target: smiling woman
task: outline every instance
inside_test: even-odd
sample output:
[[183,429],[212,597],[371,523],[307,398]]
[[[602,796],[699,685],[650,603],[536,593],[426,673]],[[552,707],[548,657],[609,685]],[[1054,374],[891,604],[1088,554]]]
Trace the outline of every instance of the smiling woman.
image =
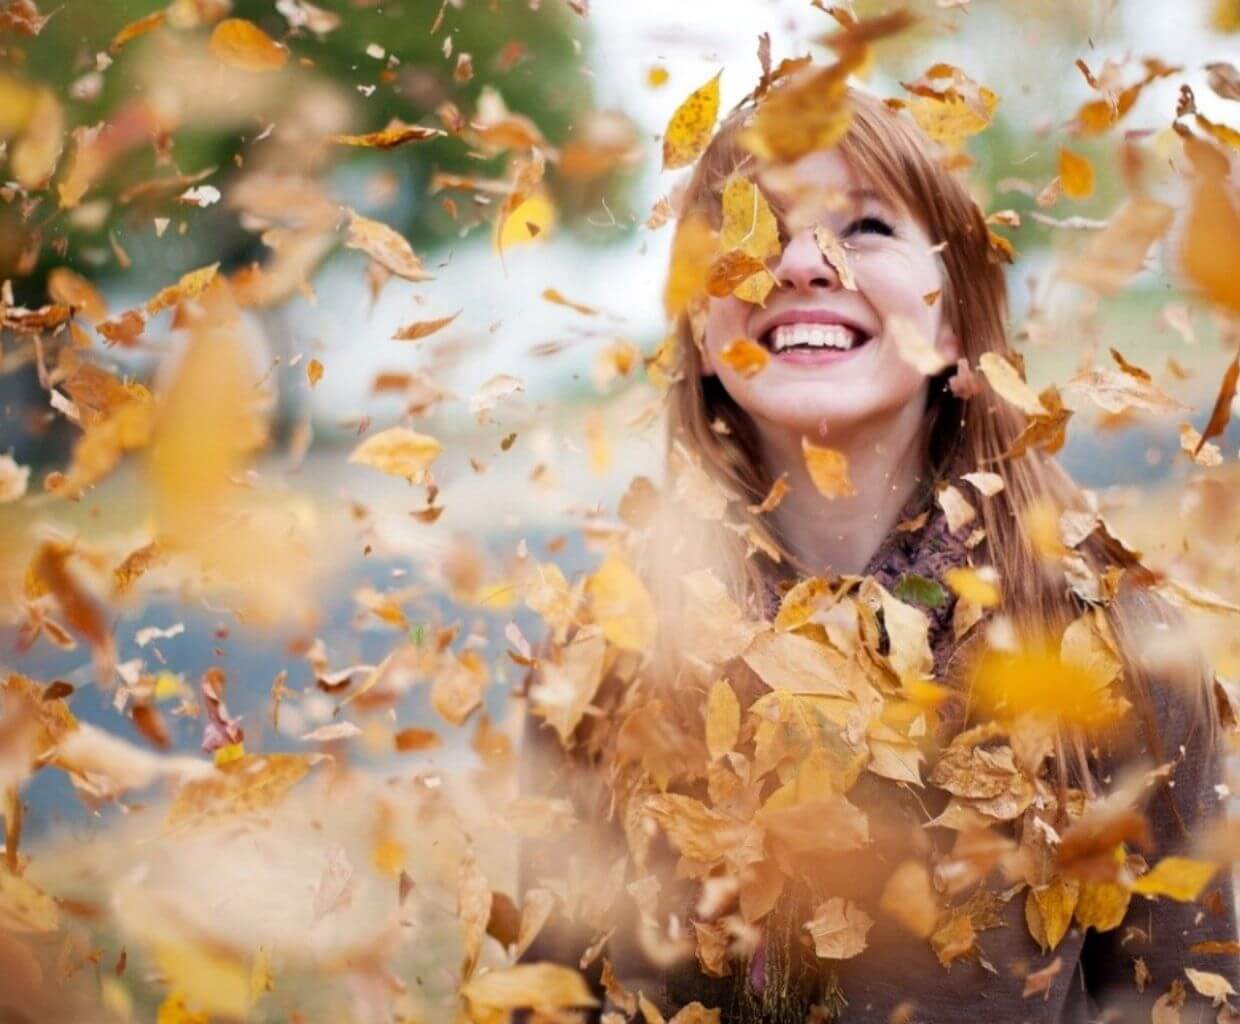
[[[531,682],[526,787],[573,798],[584,825],[574,839],[525,846],[522,883],[585,871],[564,896],[582,930],[556,916],[525,958],[594,964],[599,994],[631,1014],[638,1004],[626,981],[668,1013],[733,1022],[953,1022],[984,1008],[995,1021],[1147,1020],[1153,1003],[1179,1007],[1188,981],[1222,993],[1236,983],[1233,884],[1203,845],[1222,816],[1219,724],[1207,670],[1151,574],[1053,462],[1066,418],[1054,392],[1033,394],[1007,338],[1003,257],[968,191],[909,117],[852,89],[833,96],[812,66],[775,81],[721,124],[683,192],[672,274],[679,290],[696,267],[704,286],[678,306],[676,363],[668,375],[668,485],[660,503],[650,487],[629,490],[619,512],[637,535],[633,556],[642,584],[615,552],[588,582],[595,622],[545,647]],[[846,117],[847,131],[767,162],[754,156],[750,131],[773,96],[808,124]],[[565,693],[588,694],[565,718]]]

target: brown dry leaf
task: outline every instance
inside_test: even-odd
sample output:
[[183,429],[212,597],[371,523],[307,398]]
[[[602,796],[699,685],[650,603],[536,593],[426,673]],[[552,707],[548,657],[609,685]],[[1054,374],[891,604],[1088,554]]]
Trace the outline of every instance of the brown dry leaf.
[[607,639],[621,649],[639,652],[647,650],[654,640],[656,625],[655,610],[649,594],[641,580],[617,551],[613,551],[587,580],[586,588],[595,622],[600,625]]
[[481,704],[487,680],[487,675],[484,662],[472,651],[463,651],[457,656],[447,658],[438,671],[431,685],[430,701],[433,708],[448,723],[457,727],[461,727]]
[[976,939],[976,932],[968,914],[955,913],[930,936],[931,944],[940,963],[945,967],[973,950]]
[[399,328],[393,336],[393,340],[404,341],[414,341],[422,339],[435,333],[454,322],[463,310],[459,310],[455,313],[445,317],[410,323]]
[[1192,450],[1192,455],[1196,458],[1208,441],[1223,434],[1230,420],[1231,410],[1237,391],[1237,385],[1240,380],[1240,354],[1236,354],[1228,365],[1221,381],[1219,390],[1207,424]]
[[334,144],[377,149],[391,149],[413,142],[420,142],[448,136],[442,129],[407,124],[394,118],[385,128],[379,131],[362,134],[332,134],[327,137],[327,141]]
[[597,308],[573,301],[567,298],[555,288],[547,287],[542,291],[542,297],[545,301],[571,309],[585,316],[596,316],[600,312]]
[[948,484],[939,489],[936,495],[936,499],[944,513],[950,532],[957,533],[967,525],[976,519],[976,511],[964,496],[959,489],[952,485]]
[[1040,970],[1027,974],[1021,997],[1027,998],[1049,992],[1063,965],[1062,958],[1057,957],[1049,964]]
[[790,491],[792,487],[787,483],[787,474],[782,474],[772,484],[766,495],[760,503],[748,506],[748,510],[755,515],[760,515],[772,511],[777,508]]
[[317,359],[312,358],[308,361],[306,371],[307,379],[311,388],[315,387],[322,378],[324,374],[324,368],[322,363]]
[[40,593],[51,593],[70,629],[82,636],[90,645],[97,659],[97,668],[104,676],[104,681],[110,678],[111,667],[115,662],[115,644],[110,630],[99,605],[69,569],[69,561],[75,552],[71,544],[56,540],[46,540],[41,543],[34,555],[27,571],[26,585],[28,590],[35,584]]
[[437,748],[442,745],[442,740],[437,733],[429,729],[410,727],[396,733],[393,741],[395,749],[400,752],[417,752]]
[[978,367],[990,385],[999,396],[1031,417],[1047,417],[1050,413],[1013,365],[998,353],[986,352],[979,358]]
[[816,225],[814,229],[814,237],[819,250],[836,273],[842,286],[848,290],[857,291],[856,281],[844,247],[839,238],[826,226]]
[[819,905],[811,919],[804,926],[813,938],[816,955],[821,958],[839,960],[853,958],[865,950],[868,933],[873,924],[872,918],[852,902],[839,897],[834,897]]
[[921,938],[928,938],[933,932],[938,919],[939,907],[931,882],[929,872],[925,865],[915,860],[907,860],[900,865],[887,880],[880,899],[879,908],[913,934]]
[[363,442],[349,456],[349,462],[362,464],[394,476],[403,477],[413,481],[421,480],[442,449],[439,441],[428,435],[421,434],[402,427],[393,427],[374,435]]
[[900,679],[910,685],[930,677],[933,666],[933,656],[929,643],[929,619],[925,612],[896,598],[872,577],[866,579],[861,586],[860,595],[874,607],[881,607],[890,645],[887,661]]
[[1118,292],[1143,267],[1149,247],[1165,234],[1172,222],[1174,211],[1170,206],[1145,196],[1133,196],[1110,220],[1105,228],[1094,235],[1076,260],[1063,269],[1062,274],[1068,279],[1084,285],[1105,296]]
[[144,304],[143,311],[150,316],[188,300],[202,296],[215,280],[219,266],[217,262],[186,273],[176,283],[161,290]]
[[802,450],[811,480],[819,492],[828,499],[833,499],[852,496],[856,493],[848,473],[848,463],[843,453],[831,448],[817,445],[802,437]]
[[684,576],[681,582],[685,598],[683,623],[678,642],[684,656],[707,666],[716,665],[741,655],[761,628],[761,624],[748,619],[733,599],[725,584],[708,570],[698,570]]
[[228,18],[217,23],[210,37],[208,48],[212,56],[226,66],[249,72],[267,72],[282,69],[287,62],[289,54],[287,47],[274,41],[260,28],[252,22],[242,18]]
[[850,660],[831,648],[805,635],[771,630],[760,633],[743,654],[744,662],[771,688],[792,693],[849,696],[848,684],[858,672]]
[[691,797],[680,794],[665,793],[648,797],[644,804],[645,810],[665,832],[669,841],[685,858],[708,864],[721,860],[734,848],[744,826]]
[[362,216],[351,209],[348,233],[345,243],[346,247],[364,252],[387,270],[399,277],[412,282],[432,281],[434,277],[425,271],[421,261],[405,238],[390,227],[382,223]]
[[1059,151],[1058,172],[1064,195],[1070,199],[1077,200],[1088,198],[1094,191],[1095,178],[1093,166],[1087,159],[1062,147]]
[[167,10],[158,10],[125,25],[115,34],[108,47],[109,53],[114,54],[129,42],[146,34],[162,26],[167,18]]
[[67,267],[59,267],[50,271],[48,277],[48,293],[54,302],[72,308],[74,312],[79,313],[90,323],[95,324],[107,317],[107,307],[102,295],[93,284]]
[[531,710],[555,728],[563,744],[568,744],[578,724],[593,700],[602,681],[607,644],[601,628],[592,626],[580,629],[572,640],[558,651],[558,660],[545,660],[541,663],[537,682],[530,690]]
[[1233,996],[1237,994],[1227,979],[1217,973],[1201,971],[1190,967],[1185,967],[1185,973],[1194,988],[1198,993],[1211,999],[1216,1007],[1225,1002],[1228,996]]
[[767,366],[770,357],[766,349],[746,338],[738,338],[725,346],[719,355],[722,361],[736,372],[745,377],[753,377]]
[[219,821],[270,810],[279,803],[310,769],[313,760],[305,755],[285,754],[248,755],[216,765],[210,775],[187,782],[180,787],[168,812],[167,823],[168,828],[189,827],[213,821]]
[[1181,1016],[1180,1011],[1186,1001],[1187,993],[1183,982],[1177,978],[1173,980],[1167,992],[1156,1000],[1151,1010],[1151,1024],[1181,1024]]
[[526,893],[522,904],[520,921],[514,955],[519,959],[542,930],[554,909],[556,902],[555,894],[544,888],[533,888]]
[[720,72],[687,97],[674,112],[665,129],[663,141],[663,170],[670,170],[688,166],[694,162],[705,148],[713,132],[718,113],[720,97]]

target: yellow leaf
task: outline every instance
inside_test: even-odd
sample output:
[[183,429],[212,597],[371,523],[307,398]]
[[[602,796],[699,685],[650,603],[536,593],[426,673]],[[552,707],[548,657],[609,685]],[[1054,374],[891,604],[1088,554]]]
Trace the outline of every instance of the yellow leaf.
[[745,338],[739,338],[727,344],[720,354],[722,361],[738,373],[745,377],[752,377],[765,368],[769,361],[769,356],[765,348]]
[[782,162],[794,162],[804,155],[833,146],[845,135],[851,122],[852,112],[847,99],[847,77],[865,62],[868,52],[864,45],[849,48],[836,64],[785,80],[763,98],[753,118],[742,134],[742,143],[759,158]]
[[1026,923],[1033,938],[1037,941],[1044,952],[1055,949],[1062,940],[1070,925],[1079,899],[1081,886],[1079,881],[1058,876],[1047,885],[1030,889],[1026,898],[1025,911]]
[[885,884],[880,900],[879,909],[897,921],[909,932],[921,938],[928,938],[933,931],[938,918],[938,905],[926,866],[915,860],[907,860],[898,867]]
[[996,353],[988,352],[979,357],[978,366],[990,385],[1002,398],[1030,416],[1048,416],[1049,412],[1012,364]]
[[209,51],[214,58],[227,66],[246,71],[263,72],[278,70],[286,64],[288,57],[287,48],[273,40],[254,23],[245,19],[230,18],[219,22],[215,27],[209,41]]
[[668,275],[664,291],[664,305],[667,316],[672,319],[684,312],[694,298],[704,293],[716,246],[715,232],[701,215],[691,214],[678,223],[672,243]]
[[143,308],[147,314],[152,315],[187,300],[196,298],[203,294],[215,279],[219,266],[217,262],[186,273],[174,284],[163,289],[145,303]]
[[248,1015],[251,1006],[250,971],[239,960],[203,945],[181,942],[166,942],[158,945],[154,951],[155,958],[170,987],[197,1010],[207,1014],[243,1019]]
[[322,378],[324,373],[324,368],[322,363],[317,359],[311,358],[307,364],[307,379],[311,388],[315,387]]
[[802,437],[802,450],[811,480],[820,493],[829,499],[852,496],[856,493],[849,476],[846,455],[832,448],[816,445]]
[[852,269],[842,242],[830,229],[823,225],[817,225],[814,229],[814,237],[819,250],[835,271],[844,289],[856,291],[857,287]]
[[[733,175],[726,184],[721,198],[722,218],[718,244],[723,251],[739,250],[765,266],[768,260],[778,257],[781,252],[778,223],[768,202],[758,186],[742,175]],[[766,270],[747,276],[732,293],[744,301],[761,304],[775,284],[773,276]]]
[[1228,996],[1233,996],[1237,994],[1227,979],[1218,973],[1202,971],[1186,966],[1185,973],[1198,993],[1213,1000],[1215,1006],[1220,1006],[1225,1002]]
[[556,220],[556,208],[544,194],[538,193],[522,200],[503,220],[496,237],[496,249],[501,253],[512,246],[546,240]]
[[1111,882],[1086,882],[1081,883],[1080,895],[1074,911],[1074,918],[1083,929],[1091,927],[1100,932],[1106,932],[1119,926],[1126,914],[1131,897],[1130,891],[1120,884]]
[[66,267],[57,267],[49,272],[47,285],[49,296],[56,302],[72,308],[92,324],[99,322],[108,316],[107,306],[102,295],[90,281]]
[[1137,880],[1132,887],[1133,892],[1148,896],[1165,896],[1181,902],[1191,902],[1196,900],[1205,886],[1219,870],[1218,864],[1175,856],[1169,856],[1164,858],[1148,873]]
[[178,991],[171,991],[157,1008],[156,1024],[210,1024],[210,1014],[203,1012],[193,1012],[188,1008],[184,995]]
[[623,649],[638,652],[646,651],[654,641],[656,625],[654,606],[644,584],[619,554],[613,551],[587,580],[586,589],[595,619],[610,642]]
[[720,99],[720,72],[688,96],[676,110],[666,126],[663,142],[663,170],[671,170],[687,166],[693,163],[705,148],[710,139],[717,118]]
[[1063,193],[1070,199],[1078,200],[1087,198],[1094,192],[1095,178],[1093,166],[1086,158],[1061,148],[1059,152],[1058,171]]
[[598,1005],[580,972],[557,963],[521,963],[507,968],[491,970],[476,976],[462,986],[461,993],[473,1021],[484,1022],[508,1020],[509,1011],[526,1006],[536,1015],[555,1015],[556,1011],[572,1007],[592,1007]]
[[403,427],[393,427],[369,438],[356,448],[349,457],[349,461],[371,467],[387,474],[413,480],[422,478],[442,450],[439,441],[428,435],[420,434]]
[[740,710],[739,703],[734,692],[726,679],[720,679],[713,684],[708,696],[706,712],[706,742],[711,758],[719,758],[734,748],[738,738],[740,721]]
[[1116,720],[1128,704],[1112,694],[1109,686],[1112,677],[1110,671],[1097,661],[1087,664],[1065,658],[1051,649],[1031,646],[1017,652],[990,650],[983,655],[975,671],[974,692],[980,709],[1005,722],[1024,714],[1036,714],[1088,729],[1100,728]]
[[996,582],[993,570],[987,575],[983,575],[979,570],[954,566],[943,573],[943,582],[961,598],[981,608],[997,606],[1001,601],[1001,592]]
[[267,810],[279,803],[310,769],[310,760],[303,755],[283,754],[249,755],[218,765],[210,775],[187,782],[180,787],[168,813],[167,826],[174,828]]
[[908,318],[897,314],[889,317],[888,326],[898,354],[903,361],[925,376],[931,376],[948,366],[948,361],[939,349],[919,330],[914,322]]

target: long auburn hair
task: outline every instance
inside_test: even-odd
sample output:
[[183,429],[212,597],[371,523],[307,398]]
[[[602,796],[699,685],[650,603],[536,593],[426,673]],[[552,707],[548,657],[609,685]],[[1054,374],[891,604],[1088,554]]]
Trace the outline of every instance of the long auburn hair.
[[[1028,518],[1035,505],[1064,510],[1085,508],[1083,494],[1050,456],[1035,448],[1015,458],[1004,457],[1025,426],[1023,415],[982,384],[976,396],[962,399],[946,385],[954,366],[929,380],[924,435],[930,483],[956,472],[987,470],[1003,477],[1003,491],[976,504],[989,558],[1000,578],[1004,612],[1022,635],[1055,635],[1084,609],[1059,568],[1033,548]],[[851,124],[836,147],[855,175],[917,216],[933,243],[940,243],[944,284],[939,301],[971,368],[989,351],[1020,364],[1009,343],[1006,282],[981,210],[933,144],[910,119],[874,97],[850,88]],[[692,306],[677,317],[671,339],[675,353],[667,398],[667,454],[674,463],[688,457],[730,496],[731,523],[694,521],[691,532],[681,525],[654,543],[654,558],[668,557],[670,549],[691,546],[722,576],[743,608],[760,609],[759,596],[775,562],[793,563],[777,532],[748,507],[760,502],[774,483],[760,455],[755,425],[714,375],[702,376],[702,355],[691,324]],[[1126,688],[1144,722],[1153,754],[1160,754],[1150,695],[1153,671],[1145,666],[1137,638],[1154,623],[1178,623],[1178,612],[1151,590],[1154,575],[1104,529],[1097,529],[1075,548],[1096,571],[1123,569],[1119,595],[1104,608],[1125,667]],[[731,174],[756,169],[756,160],[739,139],[754,106],[747,101],[725,118],[695,168],[679,203],[678,218],[701,217],[714,226],[720,224],[722,188]],[[1195,706],[1212,719],[1208,665],[1198,656],[1183,666]],[[673,611],[679,603],[666,588],[655,600]],[[668,572],[655,573],[656,587],[675,587]],[[757,553],[744,534],[759,538]]]

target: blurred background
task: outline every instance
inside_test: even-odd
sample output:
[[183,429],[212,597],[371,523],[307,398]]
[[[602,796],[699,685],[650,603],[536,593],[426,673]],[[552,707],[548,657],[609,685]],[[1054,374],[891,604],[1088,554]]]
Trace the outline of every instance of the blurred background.
[[[261,263],[241,316],[245,349],[264,390],[270,442],[250,470],[256,495],[277,513],[276,543],[251,549],[250,605],[195,592],[188,601],[177,580],[151,573],[137,594],[107,609],[119,659],[168,673],[169,710],[213,666],[228,677],[227,704],[253,750],[309,749],[303,735],[338,720],[337,695],[402,645],[420,646],[455,622],[457,648],[476,650],[488,665],[484,708],[498,728],[513,729],[508,698],[523,669],[502,655],[515,629],[533,643],[542,625],[514,596],[511,561],[517,551],[560,566],[568,579],[595,564],[623,491],[634,475],[662,476],[659,394],[643,369],[666,335],[661,294],[673,228],[656,214],[685,172],[660,172],[659,137],[680,100],[720,71],[724,112],[755,85],[759,34],[768,32],[774,60],[823,50],[818,41],[837,26],[820,3],[587,0],[322,0],[62,0],[34,35],[11,28],[1,37],[0,126],[11,148],[33,121],[58,126],[68,139],[51,195],[4,184],[0,212],[0,273],[16,306],[40,308],[63,270],[91,283],[102,307],[81,326],[83,347],[119,377],[161,386],[185,344],[171,311],[153,314],[138,339],[112,345],[96,328],[204,265],[233,276]],[[1177,97],[1187,83],[1203,116],[1235,124],[1234,105],[1208,87],[1208,63],[1240,59],[1240,8],[1224,1],[925,0],[918,28],[879,44],[866,87],[887,98],[938,61],[954,64],[1000,96],[992,126],[966,142],[969,187],[1017,253],[1008,271],[1013,333],[1035,387],[1064,382],[1114,347],[1186,407],[1176,415],[1112,415],[1080,402],[1061,461],[1148,559],[1238,598],[1233,534],[1213,530],[1235,493],[1238,430],[1218,438],[1222,466],[1199,467],[1181,451],[1179,423],[1203,427],[1229,358],[1214,314],[1186,288],[1168,246],[1120,293],[1098,301],[1056,273],[1125,199],[1124,138],[1169,156]],[[31,470],[27,497],[0,506],[0,590],[9,627],[0,643],[0,666],[77,687],[73,713],[141,744],[145,736],[95,685],[91,650],[24,638],[18,610],[30,555],[48,531],[84,542],[111,566],[150,538],[149,484],[132,457],[74,502],[45,491],[44,479],[70,461],[79,429],[50,405],[35,355],[6,338],[0,380],[0,450]],[[435,751],[393,757],[389,737],[370,744],[379,771],[434,773],[468,761],[477,728],[446,729],[422,686],[368,713],[443,734]],[[27,837],[67,835],[82,843],[132,809],[85,808],[61,773],[42,772],[23,792]],[[364,436],[401,422],[440,440],[434,494],[346,459]],[[1181,69],[1150,84],[1111,132],[1078,139],[1068,126],[1094,92],[1074,61],[1128,83],[1141,77],[1143,57]],[[249,19],[291,53],[276,75],[238,71],[208,57],[203,41],[221,16]],[[342,241],[340,207],[395,228],[421,258],[428,280],[402,280]],[[495,221],[531,135],[556,154],[529,204],[501,233]],[[1065,143],[1092,162],[1098,180],[1090,198],[1040,204]],[[384,130],[395,118],[406,125],[470,127],[388,149],[332,139]],[[1207,617],[1198,626],[1222,674],[1240,674],[1234,624]],[[204,718],[165,713],[170,750],[196,752]],[[1154,196],[1182,203],[1180,176],[1154,162],[1145,184]],[[392,340],[401,325],[456,316],[417,342]],[[270,707],[276,679],[288,691],[276,726]],[[861,17],[888,6],[859,0],[845,6]]]

